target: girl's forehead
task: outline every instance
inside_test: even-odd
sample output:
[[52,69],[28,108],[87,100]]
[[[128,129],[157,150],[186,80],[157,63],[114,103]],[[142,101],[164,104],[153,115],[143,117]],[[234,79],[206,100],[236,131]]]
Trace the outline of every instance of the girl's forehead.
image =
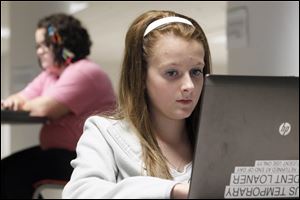
[[153,58],[157,57],[161,57],[162,56],[166,58],[169,56],[176,57],[187,56],[189,55],[194,57],[195,56],[200,55],[198,56],[203,56],[205,51],[203,46],[201,42],[194,40],[187,40],[181,37],[177,36],[166,36],[160,38],[153,47],[152,51],[151,49],[152,55],[149,56]]

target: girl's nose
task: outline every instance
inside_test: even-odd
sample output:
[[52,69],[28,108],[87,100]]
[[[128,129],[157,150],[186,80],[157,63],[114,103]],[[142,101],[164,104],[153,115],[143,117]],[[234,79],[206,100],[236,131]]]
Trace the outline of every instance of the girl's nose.
[[194,88],[194,84],[192,79],[189,73],[188,73],[183,76],[183,77],[181,89],[183,92],[189,92],[193,90]]

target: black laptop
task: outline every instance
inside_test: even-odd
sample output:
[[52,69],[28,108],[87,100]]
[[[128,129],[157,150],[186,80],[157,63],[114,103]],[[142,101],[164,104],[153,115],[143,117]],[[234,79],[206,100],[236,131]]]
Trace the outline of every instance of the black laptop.
[[200,125],[197,139],[190,187],[189,198],[237,199],[248,198],[299,198],[299,77],[282,77],[248,76],[208,75],[205,78],[201,104]]

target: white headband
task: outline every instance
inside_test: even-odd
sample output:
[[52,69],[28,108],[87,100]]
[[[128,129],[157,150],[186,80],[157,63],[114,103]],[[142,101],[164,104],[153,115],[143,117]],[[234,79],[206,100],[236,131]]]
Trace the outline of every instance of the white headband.
[[173,16],[169,17],[167,17],[159,19],[155,21],[150,24],[149,24],[144,33],[144,37],[150,32],[160,26],[166,24],[174,22],[182,23],[187,24],[193,26],[193,24],[188,20],[184,18]]

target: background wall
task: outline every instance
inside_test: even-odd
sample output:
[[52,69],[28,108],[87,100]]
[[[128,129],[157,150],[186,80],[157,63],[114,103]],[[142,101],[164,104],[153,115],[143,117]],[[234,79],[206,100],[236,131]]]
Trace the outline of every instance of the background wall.
[[243,1],[233,1],[228,3],[227,31],[228,37],[228,74],[258,75],[289,76],[299,76],[299,1],[290,2],[286,1],[282,2],[269,2],[271,1],[263,2],[259,1],[255,2]]

